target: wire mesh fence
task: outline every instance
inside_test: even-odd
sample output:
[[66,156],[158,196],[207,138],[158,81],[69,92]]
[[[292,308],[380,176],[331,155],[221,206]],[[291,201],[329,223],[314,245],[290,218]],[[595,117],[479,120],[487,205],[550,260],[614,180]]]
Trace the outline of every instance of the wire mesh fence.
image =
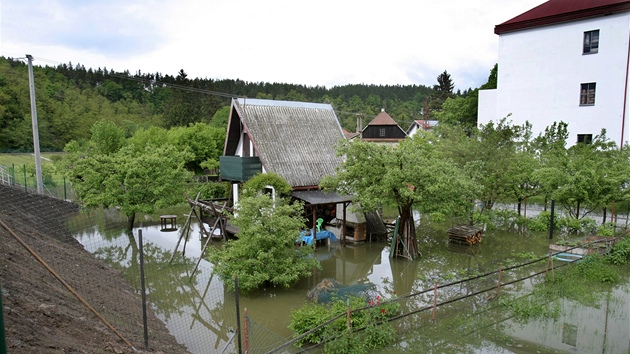
[[[10,165],[0,165],[0,184],[2,184],[22,189],[26,192],[37,192],[37,180],[33,166],[28,166],[25,164],[12,164]],[[65,177],[58,175],[54,176],[47,174],[42,179],[42,186],[44,194],[55,198],[70,201],[76,200],[76,196],[70,183],[68,183]]]
[[[238,325],[236,292],[228,288],[231,279],[221,279],[213,273],[210,265],[205,260],[193,274],[194,269],[200,255],[200,241],[195,239],[196,247],[192,247],[193,240],[189,240],[186,250],[171,248],[178,232],[160,232],[159,223],[149,218],[142,221],[139,227],[130,232],[125,231],[123,218],[115,209],[81,214],[75,204],[25,191],[21,187],[0,185],[0,215],[3,250],[10,256],[1,260],[8,267],[2,278],[3,295],[10,294],[4,305],[17,309],[28,295],[28,301],[61,308],[70,303],[79,304],[83,301],[136,348],[142,348],[144,340],[142,333],[143,323],[142,304],[137,300],[142,288],[140,273],[143,269],[147,304],[151,311],[147,321],[148,346],[164,352],[186,352],[179,347],[162,345],[164,339],[159,336],[169,332],[191,353],[238,353]],[[26,246],[78,294],[77,299],[71,299],[70,290],[61,289],[57,283],[34,282],[39,277],[49,277],[39,261],[26,251]],[[13,351],[20,351],[27,331],[19,325],[20,318],[11,316],[5,321],[11,330],[7,335],[11,340]],[[77,309],[78,313],[72,313],[73,318],[92,318],[92,314]],[[19,275],[25,268],[37,274]],[[143,242],[139,240],[139,233],[144,233]],[[105,262],[93,262],[94,256]],[[24,247],[17,242],[23,239]],[[111,332],[107,327],[102,332]]]
[[[69,246],[62,257],[70,259],[71,268],[60,259],[43,257],[59,275],[73,285],[77,292],[111,324],[135,345],[140,347],[144,340],[142,332],[137,329],[143,325],[141,306],[137,299],[141,292],[143,278],[147,303],[155,315],[147,320],[149,346],[154,345],[160,323],[164,323],[169,332],[192,353],[289,353],[321,351],[325,342],[333,340],[344,332],[339,332],[319,342],[296,345],[300,338],[277,334],[265,325],[252,319],[239,304],[238,293],[229,286],[233,279],[224,279],[215,274],[210,263],[202,260],[196,270],[205,242],[214,242],[191,232],[177,248],[183,230],[162,231],[159,216],[144,216],[132,232],[125,231],[126,218],[115,210],[102,210],[90,213],[78,213],[78,207],[74,204],[25,192],[18,186],[8,187],[0,186],[0,216],[7,215],[8,228],[19,230],[28,245],[45,256],[49,246],[44,237],[52,237]],[[517,294],[528,290],[531,283],[559,266],[560,262],[548,256],[513,265],[492,264],[492,269],[479,269],[476,274],[466,274],[465,278],[445,283],[435,283],[433,287],[409,294],[398,294],[393,299],[376,299],[377,293],[364,286],[354,289],[341,288],[329,297],[336,301],[356,292],[367,296],[365,307],[351,311],[339,313],[333,320],[353,324],[353,317],[395,303],[399,311],[387,313],[382,320],[394,324],[398,333],[408,332],[423,324],[432,323],[442,315],[442,309],[462,301],[482,311],[505,291]],[[85,259],[74,248],[78,242],[85,249],[109,266],[98,269],[114,281],[132,285],[126,290],[137,296],[131,297],[120,294],[120,301],[132,301],[137,311],[130,312],[104,301],[102,297],[107,290],[90,278],[91,271],[82,263]],[[60,306],[67,301],[68,293],[51,299],[45,289],[35,288],[30,296],[38,296]],[[11,239],[0,230],[5,249]],[[365,331],[365,326],[351,326],[352,331]],[[29,258],[29,267],[38,267],[35,260]],[[328,298],[326,294],[319,293],[312,298]],[[11,214],[19,216],[19,224],[12,218]],[[17,246],[9,252],[18,253]],[[112,283],[111,288],[121,288]],[[608,242],[604,240],[593,244]]]
[[[347,323],[347,332],[356,335],[372,326],[388,323],[394,324],[397,333],[402,334],[413,331],[421,327],[434,326],[442,314],[441,308],[451,307],[464,303],[473,308],[473,315],[477,316],[479,312],[494,311],[492,316],[495,320],[498,313],[504,315],[510,311],[496,311],[498,302],[493,301],[500,297],[502,292],[509,292],[511,296],[523,296],[529,292],[533,283],[543,281],[545,274],[554,277],[557,269],[578,261],[581,257],[567,258],[567,252],[587,250],[588,253],[606,253],[618,238],[603,237],[579,246],[569,247],[561,251],[551,252],[548,255],[517,264],[502,266],[498,268],[447,283],[435,283],[433,287],[389,299],[378,299],[366,298],[367,305],[351,310],[349,302],[346,312],[341,312],[303,333],[264,353],[282,353],[300,347],[302,352],[322,350],[325,344],[340,339],[347,333],[338,324]],[[365,312],[373,312],[367,317],[373,321],[366,323],[357,318],[366,317]],[[347,301],[342,297],[335,297],[332,301]],[[326,326],[336,328],[326,331]],[[382,315],[374,317],[373,313]],[[314,337],[318,340],[308,341]],[[361,323],[358,327],[354,323]]]

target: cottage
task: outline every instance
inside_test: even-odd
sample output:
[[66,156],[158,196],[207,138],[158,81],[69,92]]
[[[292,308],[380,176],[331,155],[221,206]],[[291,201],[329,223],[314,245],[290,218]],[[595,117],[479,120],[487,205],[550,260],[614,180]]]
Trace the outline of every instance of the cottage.
[[[319,189],[319,183],[324,176],[335,174],[342,161],[335,148],[338,142],[346,138],[331,104],[239,98],[233,99],[224,148],[224,155],[220,159],[220,176],[222,180],[232,181],[232,198],[237,204],[239,186],[257,173],[273,172],[286,180],[293,189],[293,197],[306,202],[315,232],[318,218],[327,223],[333,219],[342,220],[346,209],[351,200],[351,196],[341,196],[335,193],[325,193]],[[338,231],[345,235],[345,228]],[[337,213],[337,208],[343,211]]]
[[397,143],[402,140],[407,136],[406,132],[396,123],[393,118],[386,113],[384,109],[361,131],[361,140],[379,143]]

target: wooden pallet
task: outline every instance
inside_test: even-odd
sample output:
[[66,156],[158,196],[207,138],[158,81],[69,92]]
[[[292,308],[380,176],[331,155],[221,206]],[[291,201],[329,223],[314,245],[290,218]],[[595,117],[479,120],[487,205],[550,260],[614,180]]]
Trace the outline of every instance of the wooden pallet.
[[460,226],[456,226],[448,230],[449,241],[465,244],[472,245],[476,244],[481,243],[482,239],[482,228],[473,226],[461,225]]

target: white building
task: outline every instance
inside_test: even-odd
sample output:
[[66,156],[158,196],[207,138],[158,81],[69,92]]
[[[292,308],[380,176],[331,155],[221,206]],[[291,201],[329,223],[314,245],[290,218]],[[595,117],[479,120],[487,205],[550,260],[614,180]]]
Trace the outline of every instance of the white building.
[[620,145],[628,141],[628,72],[630,41],[630,0],[551,0],[495,27],[495,33],[499,35],[498,74],[497,90],[479,90],[478,123],[483,124],[508,116],[513,123],[519,125],[528,121],[533,124],[534,134],[542,132],[556,120],[568,123],[569,136],[568,145],[591,138],[599,134],[602,128],[606,129],[608,138]]

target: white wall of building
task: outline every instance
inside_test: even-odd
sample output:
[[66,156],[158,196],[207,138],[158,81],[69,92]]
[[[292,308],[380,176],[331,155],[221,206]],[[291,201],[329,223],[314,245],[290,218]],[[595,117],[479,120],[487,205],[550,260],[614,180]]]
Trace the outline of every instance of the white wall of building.
[[[510,115],[509,120],[519,125],[527,121],[532,122],[535,136],[555,121],[563,121],[569,124],[569,146],[577,141],[577,134],[599,134],[602,128],[607,129],[607,137],[619,144],[621,140],[622,119],[626,89],[626,73],[630,28],[630,13],[625,13],[513,32],[500,35],[499,44],[498,89],[479,92],[479,123],[484,124]],[[582,54],[584,31],[599,30],[599,48],[596,54]],[[596,82],[595,104],[591,106],[580,106],[580,84]],[[624,142],[628,140],[629,123],[626,109],[626,118]]]

